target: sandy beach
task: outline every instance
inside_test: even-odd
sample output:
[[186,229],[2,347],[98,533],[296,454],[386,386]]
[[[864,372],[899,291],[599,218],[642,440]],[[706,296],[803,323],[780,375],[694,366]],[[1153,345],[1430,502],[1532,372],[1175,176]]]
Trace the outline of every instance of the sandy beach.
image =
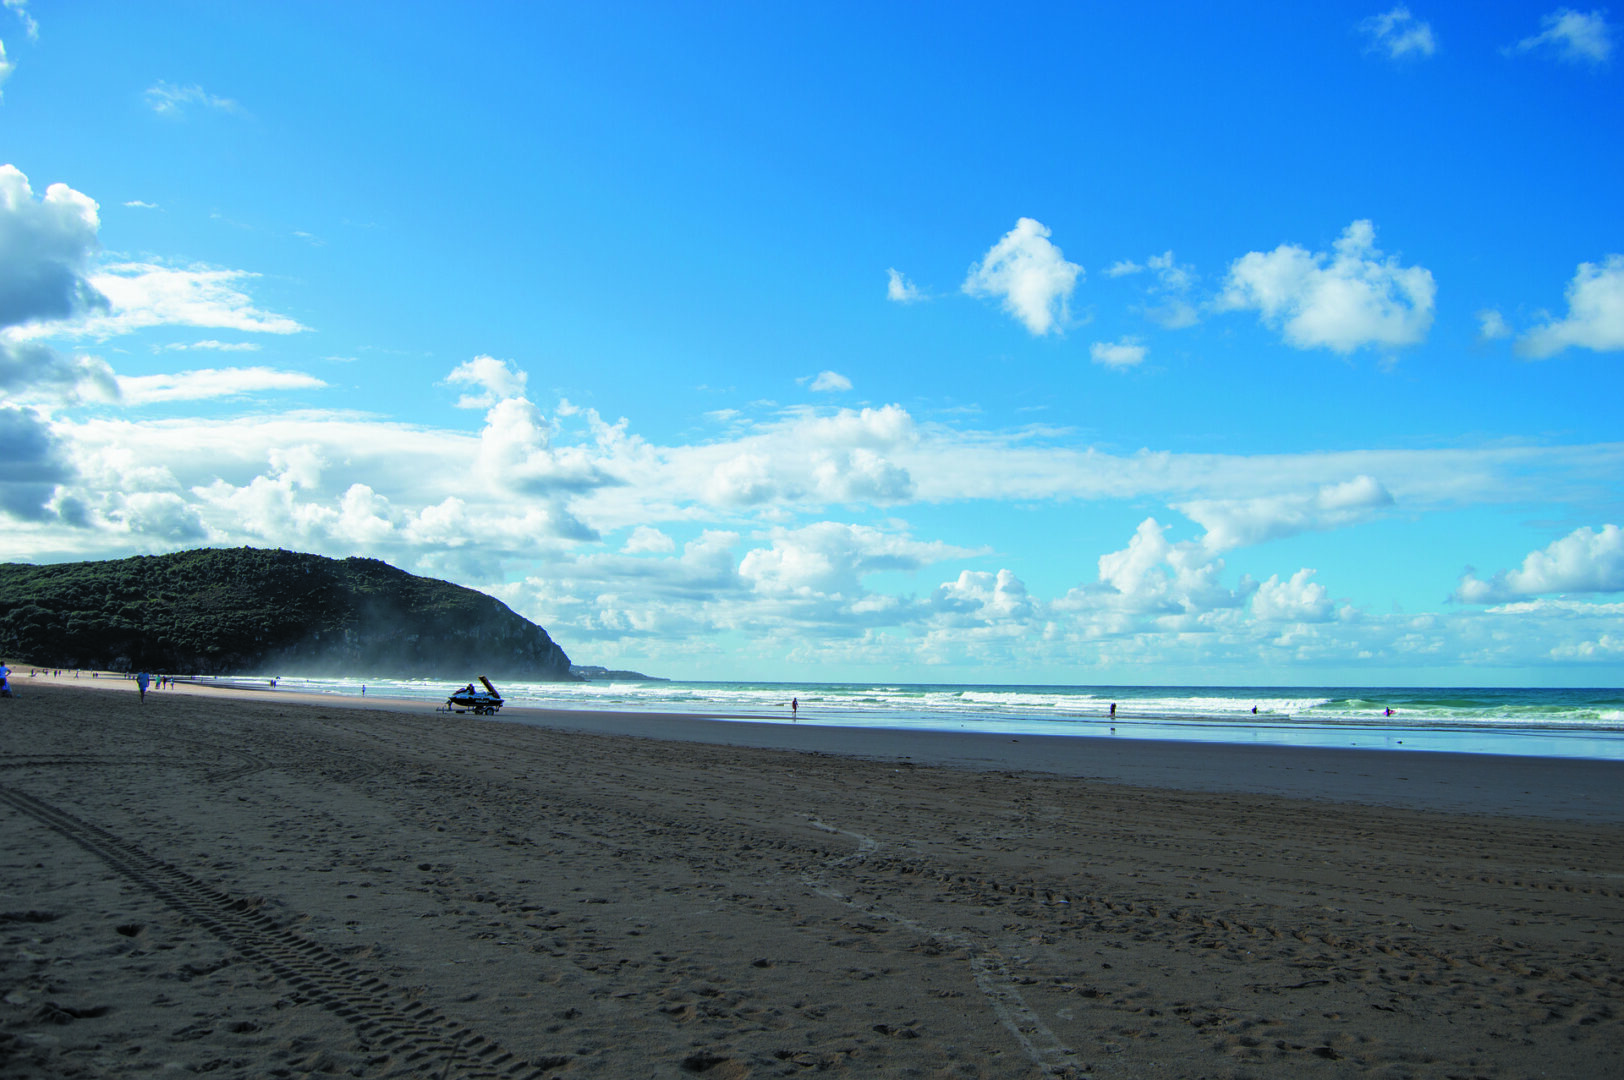
[[215,1077],[1025,1077],[1614,1077],[1624,1074],[1624,765],[1594,762],[886,732],[595,713],[510,712],[524,724],[449,715],[411,704],[183,687],[139,696],[126,681],[18,678],[19,697],[0,705],[0,1076],[23,1078],[209,1074]]

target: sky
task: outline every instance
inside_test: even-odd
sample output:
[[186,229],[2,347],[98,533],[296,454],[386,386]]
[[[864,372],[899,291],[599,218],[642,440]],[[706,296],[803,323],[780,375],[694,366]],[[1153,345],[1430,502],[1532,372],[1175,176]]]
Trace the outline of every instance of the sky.
[[896,4],[190,3],[0,1],[0,561],[48,563],[243,545],[372,558],[488,592],[545,627],[575,660],[681,678],[1115,684],[1620,686],[1624,665],[1624,11],[1536,4]]

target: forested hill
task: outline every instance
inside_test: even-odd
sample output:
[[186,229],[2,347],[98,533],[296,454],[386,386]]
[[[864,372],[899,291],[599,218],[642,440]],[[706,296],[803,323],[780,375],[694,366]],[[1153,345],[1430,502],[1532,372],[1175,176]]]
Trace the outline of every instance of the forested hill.
[[241,548],[199,550],[110,561],[42,565],[0,564],[0,659],[43,666],[212,675],[241,674],[340,675],[469,679],[481,674],[510,679],[572,681],[569,658],[547,633],[490,596],[440,580],[415,576],[370,558],[332,559],[289,551]]

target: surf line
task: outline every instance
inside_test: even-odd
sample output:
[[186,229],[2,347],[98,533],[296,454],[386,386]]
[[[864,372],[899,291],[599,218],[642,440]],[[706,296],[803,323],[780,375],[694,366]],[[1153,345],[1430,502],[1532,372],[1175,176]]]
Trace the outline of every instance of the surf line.
[[[968,962],[977,987],[989,1003],[1001,1024],[1011,1033],[1029,1059],[1050,1076],[1070,1075],[1075,1069],[1075,1051],[1065,1045],[1027,1004],[1015,987],[1015,979],[996,946],[982,943],[969,933],[935,929],[895,911],[860,902],[813,875],[803,874],[800,881],[816,893],[851,909],[896,924],[920,937],[940,939],[969,952]],[[809,825],[824,832],[850,837],[858,842],[858,850],[826,865],[826,872],[855,865],[879,849],[879,842],[868,836],[829,825],[808,816]]]

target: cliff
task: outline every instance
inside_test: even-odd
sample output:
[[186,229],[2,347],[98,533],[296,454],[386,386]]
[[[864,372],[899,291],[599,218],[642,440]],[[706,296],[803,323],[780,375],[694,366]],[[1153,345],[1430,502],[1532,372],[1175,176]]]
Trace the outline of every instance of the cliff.
[[210,675],[279,674],[469,679],[478,673],[507,679],[573,681],[568,655],[541,629],[490,596],[440,580],[415,576],[370,558],[337,560],[289,551],[244,548],[199,550],[110,561],[44,565],[0,564],[0,657],[45,666]]

